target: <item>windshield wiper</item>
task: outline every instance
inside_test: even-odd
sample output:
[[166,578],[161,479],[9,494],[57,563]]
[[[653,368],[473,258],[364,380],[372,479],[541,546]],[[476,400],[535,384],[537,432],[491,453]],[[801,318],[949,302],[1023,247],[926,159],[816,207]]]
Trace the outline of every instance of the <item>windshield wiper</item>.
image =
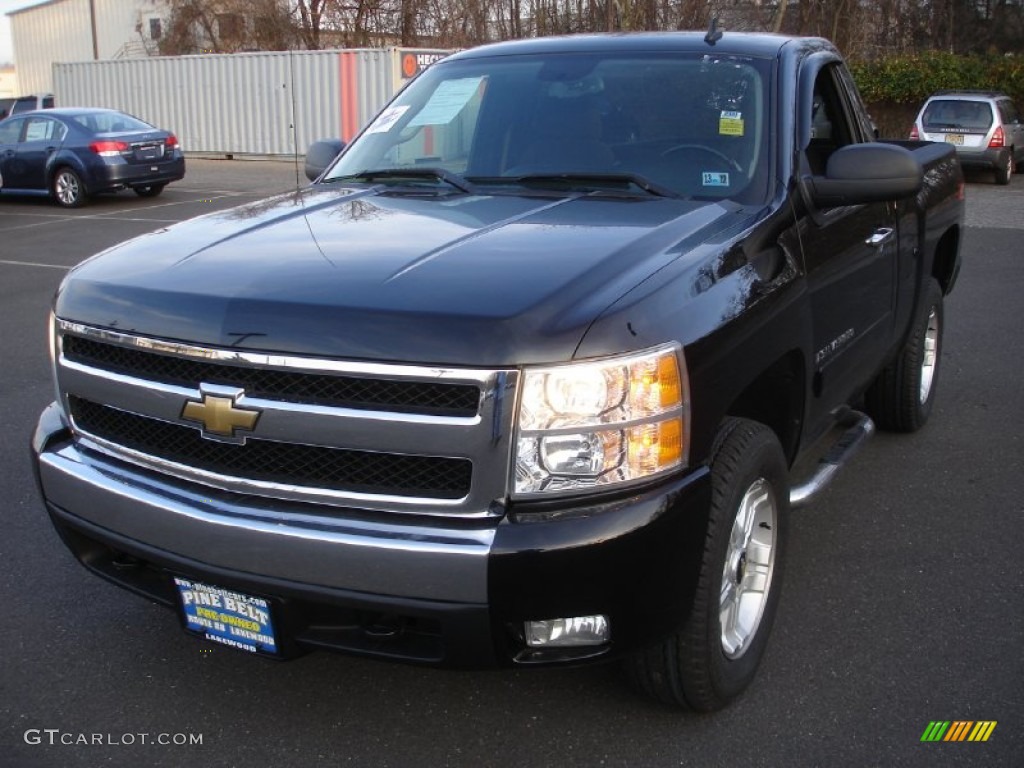
[[681,197],[678,193],[671,189],[652,181],[641,175],[630,173],[556,173],[554,174],[530,174],[514,177],[507,177],[506,182],[526,185],[535,184],[563,184],[573,187],[583,187],[587,188],[628,185],[636,187],[654,196],[674,198]]
[[354,181],[369,181],[396,179],[436,179],[442,181],[459,190],[471,194],[476,194],[476,190],[470,182],[460,175],[441,168],[431,167],[412,167],[410,168],[388,168],[362,171],[352,174],[325,179],[325,182]]

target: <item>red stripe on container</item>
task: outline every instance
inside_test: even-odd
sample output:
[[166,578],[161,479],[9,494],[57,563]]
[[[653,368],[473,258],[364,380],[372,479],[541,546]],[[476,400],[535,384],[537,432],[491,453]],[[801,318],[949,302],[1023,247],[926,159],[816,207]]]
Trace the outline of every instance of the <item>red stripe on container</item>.
[[342,138],[347,144],[355,136],[358,130],[358,99],[356,82],[356,71],[357,67],[356,54],[352,52],[340,52],[341,116]]

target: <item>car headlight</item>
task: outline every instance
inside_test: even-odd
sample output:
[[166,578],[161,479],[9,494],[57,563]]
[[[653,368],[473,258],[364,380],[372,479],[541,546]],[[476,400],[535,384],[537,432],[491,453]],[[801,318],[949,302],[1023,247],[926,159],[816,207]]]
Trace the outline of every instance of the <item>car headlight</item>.
[[637,481],[681,467],[688,459],[689,425],[689,396],[685,365],[677,346],[665,346],[626,356],[547,367],[525,368],[517,422],[514,492],[518,494],[571,492]]

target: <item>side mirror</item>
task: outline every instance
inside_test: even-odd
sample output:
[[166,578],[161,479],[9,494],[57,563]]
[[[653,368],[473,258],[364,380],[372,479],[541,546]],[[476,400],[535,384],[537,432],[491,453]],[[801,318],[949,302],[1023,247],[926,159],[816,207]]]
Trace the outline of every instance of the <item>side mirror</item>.
[[305,157],[305,175],[311,181],[315,181],[344,149],[346,143],[339,139],[326,139],[314,142],[310,147]]
[[828,160],[825,176],[813,176],[806,180],[811,199],[816,206],[823,208],[896,200],[916,195],[923,183],[923,168],[911,151],[898,145],[879,143],[867,143],[844,146],[832,153]]

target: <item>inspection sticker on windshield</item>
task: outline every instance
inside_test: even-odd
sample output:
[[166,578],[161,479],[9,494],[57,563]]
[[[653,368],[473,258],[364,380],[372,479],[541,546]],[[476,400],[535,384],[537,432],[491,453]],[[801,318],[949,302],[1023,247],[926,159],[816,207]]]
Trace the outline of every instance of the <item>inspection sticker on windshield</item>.
[[264,599],[246,595],[178,577],[174,578],[187,629],[201,634],[205,639],[252,653],[274,654],[278,652],[269,603]]
[[412,126],[427,125],[446,125],[464,108],[477,92],[484,77],[473,77],[441,82],[421,111],[412,118],[408,125]]
[[744,136],[744,121],[741,112],[735,111],[722,111],[720,115],[719,126],[719,135],[738,136]]
[[368,134],[375,133],[387,133],[409,108],[408,106],[391,107],[383,111],[366,131]]
[[702,172],[702,185],[712,187],[727,187],[730,185],[729,174],[725,172]]

